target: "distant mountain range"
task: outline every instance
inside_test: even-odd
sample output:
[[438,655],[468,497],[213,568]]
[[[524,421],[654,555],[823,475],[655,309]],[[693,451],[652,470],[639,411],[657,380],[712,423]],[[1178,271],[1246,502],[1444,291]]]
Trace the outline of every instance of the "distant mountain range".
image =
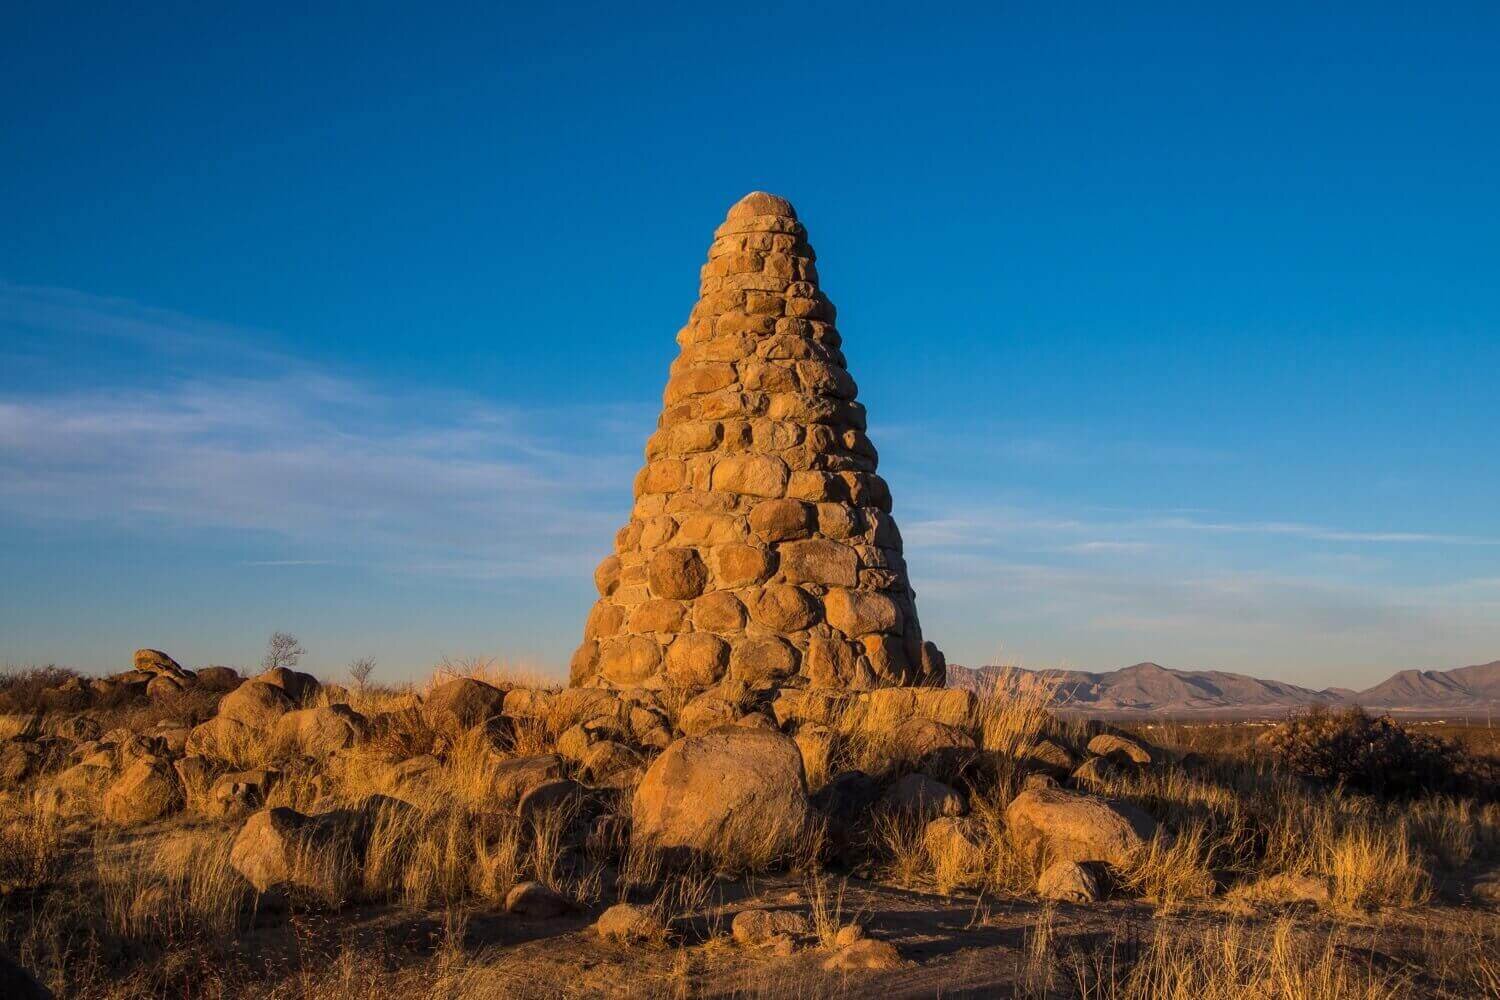
[[1275,716],[1321,704],[1332,707],[1359,705],[1369,709],[1402,714],[1480,714],[1500,709],[1500,661],[1443,671],[1404,670],[1363,692],[1340,688],[1314,690],[1283,682],[1218,671],[1178,670],[1147,662],[1100,673],[1066,670],[1029,670],[1006,666],[968,667],[949,665],[948,686],[975,690],[1002,677],[1024,685],[1043,683],[1056,685],[1054,699],[1059,709],[1094,715],[1126,716],[1147,714],[1173,716]]

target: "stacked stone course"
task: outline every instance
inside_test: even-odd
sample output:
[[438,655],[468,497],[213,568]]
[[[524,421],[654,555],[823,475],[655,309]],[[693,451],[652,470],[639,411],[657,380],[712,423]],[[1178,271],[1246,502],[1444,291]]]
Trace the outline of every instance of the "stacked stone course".
[[790,202],[756,191],[734,205],[717,231],[701,274],[700,297],[677,339],[682,351],[672,365],[657,429],[646,445],[646,464],[636,477],[633,514],[594,575],[599,594],[570,670],[573,686],[704,689],[727,679],[754,689],[793,687],[852,689],[945,684],[945,661],[934,645],[923,640],[887,486],[876,472],[878,454],[866,435],[865,413],[840,348],[833,305],[819,288],[814,252]]

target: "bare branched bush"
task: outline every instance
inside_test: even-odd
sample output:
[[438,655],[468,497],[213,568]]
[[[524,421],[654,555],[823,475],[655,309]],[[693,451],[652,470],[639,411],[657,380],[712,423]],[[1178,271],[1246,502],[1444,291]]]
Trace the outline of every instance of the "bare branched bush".
[[347,668],[347,672],[351,680],[357,688],[362,690],[366,688],[376,666],[376,659],[370,655],[353,659]]
[[301,658],[306,652],[296,637],[288,633],[277,631],[272,634],[267,643],[267,651],[261,662],[263,670],[294,667],[299,663]]

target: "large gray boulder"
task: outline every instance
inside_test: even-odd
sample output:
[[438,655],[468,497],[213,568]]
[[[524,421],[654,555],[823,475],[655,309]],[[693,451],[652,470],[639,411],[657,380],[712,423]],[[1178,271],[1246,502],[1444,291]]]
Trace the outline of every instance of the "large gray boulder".
[[784,734],[762,730],[734,728],[674,741],[647,769],[632,801],[633,833],[645,843],[665,848],[678,848],[722,858],[755,858],[768,860],[789,851],[805,831],[810,813],[801,755],[796,743]]

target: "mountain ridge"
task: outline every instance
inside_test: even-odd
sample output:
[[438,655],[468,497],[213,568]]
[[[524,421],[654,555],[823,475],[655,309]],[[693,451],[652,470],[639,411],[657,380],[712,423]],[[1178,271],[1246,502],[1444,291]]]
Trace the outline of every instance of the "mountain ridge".
[[948,686],[976,690],[995,679],[1006,678],[1021,684],[1049,683],[1055,686],[1054,703],[1062,710],[1093,714],[1240,715],[1281,714],[1320,705],[1335,708],[1357,705],[1378,711],[1417,714],[1500,709],[1500,660],[1446,670],[1402,670],[1380,683],[1359,691],[1343,688],[1311,689],[1283,681],[1215,670],[1180,670],[1147,661],[1109,671],[1038,670],[996,665],[973,668],[949,664]]

